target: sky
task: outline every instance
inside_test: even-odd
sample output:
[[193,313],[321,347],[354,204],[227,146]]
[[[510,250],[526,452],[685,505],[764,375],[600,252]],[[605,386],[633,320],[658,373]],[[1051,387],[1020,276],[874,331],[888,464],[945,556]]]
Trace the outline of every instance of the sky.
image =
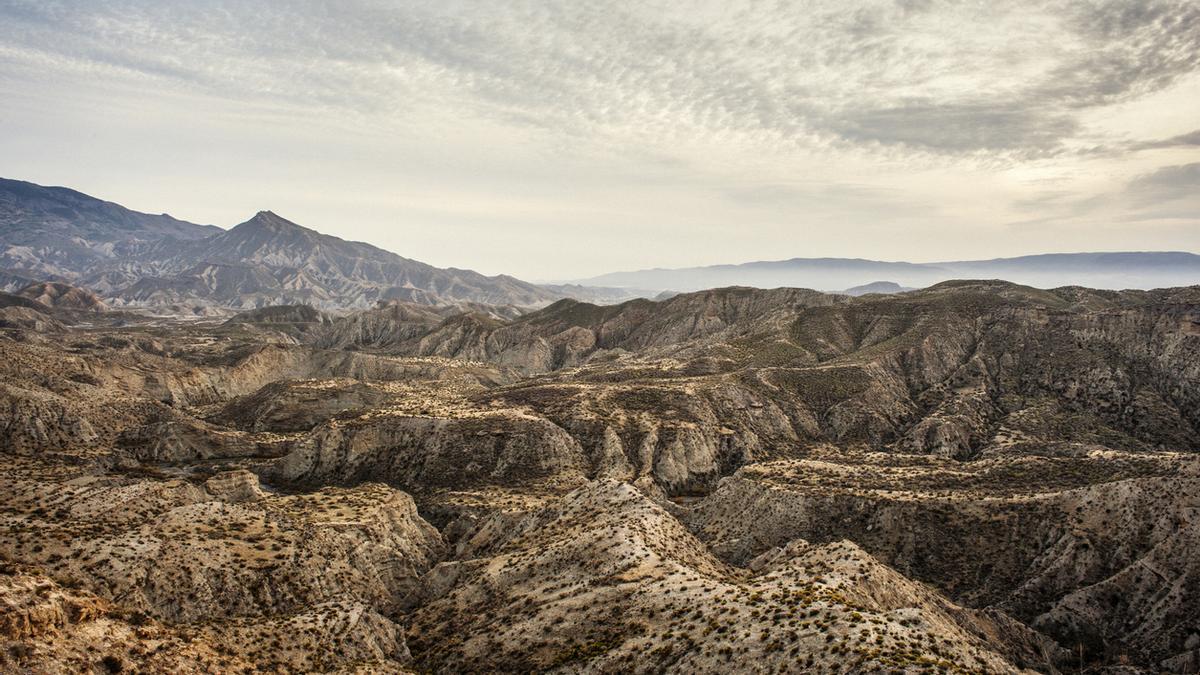
[[541,280],[576,279],[619,270],[830,256],[925,262],[1061,251],[1200,250],[1200,3],[1193,0],[850,1],[750,0],[526,1],[0,0],[0,176],[72,188],[143,211],[231,228],[264,208],[324,233],[365,241],[428,263]]

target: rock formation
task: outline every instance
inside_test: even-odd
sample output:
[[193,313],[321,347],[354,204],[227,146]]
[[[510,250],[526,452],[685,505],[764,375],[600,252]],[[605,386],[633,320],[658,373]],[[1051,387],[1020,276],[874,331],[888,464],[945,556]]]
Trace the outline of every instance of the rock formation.
[[532,312],[475,306],[429,307],[398,301],[337,317],[306,306],[260,308],[230,320],[57,308],[24,296],[0,296],[5,308],[33,316],[0,327],[0,636],[0,669],[19,671],[139,671],[726,672],[751,665],[763,672],[1077,672],[1192,672],[1200,661],[1197,504],[1200,481],[1200,289],[1114,292],[1071,287],[1045,291],[999,282],[953,282],[903,294],[829,295],[798,289],[719,289],[604,307],[564,300]]

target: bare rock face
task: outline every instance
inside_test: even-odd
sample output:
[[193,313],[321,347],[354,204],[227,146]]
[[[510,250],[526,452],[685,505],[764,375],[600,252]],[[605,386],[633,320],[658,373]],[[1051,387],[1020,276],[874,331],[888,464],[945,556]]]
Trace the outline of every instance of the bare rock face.
[[158,462],[174,462],[261,456],[272,454],[271,448],[257,442],[245,433],[219,428],[169,409],[159,408],[143,424],[128,428],[121,433],[116,442],[116,447],[125,455],[141,461]]
[[220,473],[206,480],[205,485],[206,491],[218,500],[227,503],[253,502],[264,498],[266,494],[261,487],[258,477],[250,471],[244,470],[234,470]]
[[586,386],[567,384],[518,386],[495,393],[495,398],[507,405],[528,407],[542,414],[576,438],[592,463],[592,477],[609,477],[630,482],[646,478],[670,494],[703,493],[742,464],[771,456],[773,448],[786,443],[795,443],[800,439],[786,412],[764,395],[739,383],[723,382],[678,388],[652,383],[599,383]]
[[7,640],[17,640],[43,637],[57,632],[69,624],[95,619],[107,613],[108,605],[98,598],[71,594],[59,588],[49,579],[38,575],[24,574],[10,568],[0,575],[0,598],[4,611],[0,616],[0,636]]
[[582,479],[589,466],[580,447],[564,430],[543,419],[515,416],[504,412],[486,413],[456,419],[387,414],[341,423],[331,423],[317,430],[276,463],[270,475],[283,482],[303,484],[354,483],[371,478],[418,490],[464,487],[482,484],[507,484],[556,478],[569,481]]
[[271,383],[254,393],[231,401],[223,407],[213,420],[247,431],[263,431],[290,432],[307,431],[334,417],[346,415],[356,415],[386,403],[390,397],[386,390],[355,380],[315,380],[293,381],[288,380]]

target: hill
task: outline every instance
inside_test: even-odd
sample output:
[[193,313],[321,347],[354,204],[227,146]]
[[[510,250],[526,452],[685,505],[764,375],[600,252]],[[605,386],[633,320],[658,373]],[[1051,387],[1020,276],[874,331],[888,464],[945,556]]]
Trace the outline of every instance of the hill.
[[1004,282],[966,280],[900,294],[836,295],[801,289],[721,288],[605,307],[566,299],[525,314],[396,302],[335,317],[298,304],[249,311],[223,323],[100,312],[77,324],[47,325],[47,313],[67,313],[20,296],[0,296],[0,462],[0,601],[14,618],[0,623],[0,671],[90,671],[227,668],[292,671],[725,672],[751,662],[770,672],[982,672],[1193,672],[1200,659],[1194,628],[1200,616],[1200,536],[1195,517],[1200,467],[1200,287],[1127,292],[1068,287],[1044,290]]
[[60,282],[42,282],[29,285],[18,291],[17,295],[28,298],[55,309],[74,310],[88,312],[103,312],[109,309],[107,305],[91,291]]

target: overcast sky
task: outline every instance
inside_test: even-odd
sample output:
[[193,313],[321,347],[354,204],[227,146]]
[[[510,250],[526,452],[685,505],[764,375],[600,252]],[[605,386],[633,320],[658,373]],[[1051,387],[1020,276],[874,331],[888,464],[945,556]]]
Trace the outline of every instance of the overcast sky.
[[899,0],[883,2],[757,0],[673,1],[412,1],[0,0],[0,176],[74,188],[139,209],[229,228],[265,208],[320,231],[366,241],[426,262],[540,280],[583,277],[614,270],[825,256],[922,261],[1081,250],[1200,250],[1200,2]]

